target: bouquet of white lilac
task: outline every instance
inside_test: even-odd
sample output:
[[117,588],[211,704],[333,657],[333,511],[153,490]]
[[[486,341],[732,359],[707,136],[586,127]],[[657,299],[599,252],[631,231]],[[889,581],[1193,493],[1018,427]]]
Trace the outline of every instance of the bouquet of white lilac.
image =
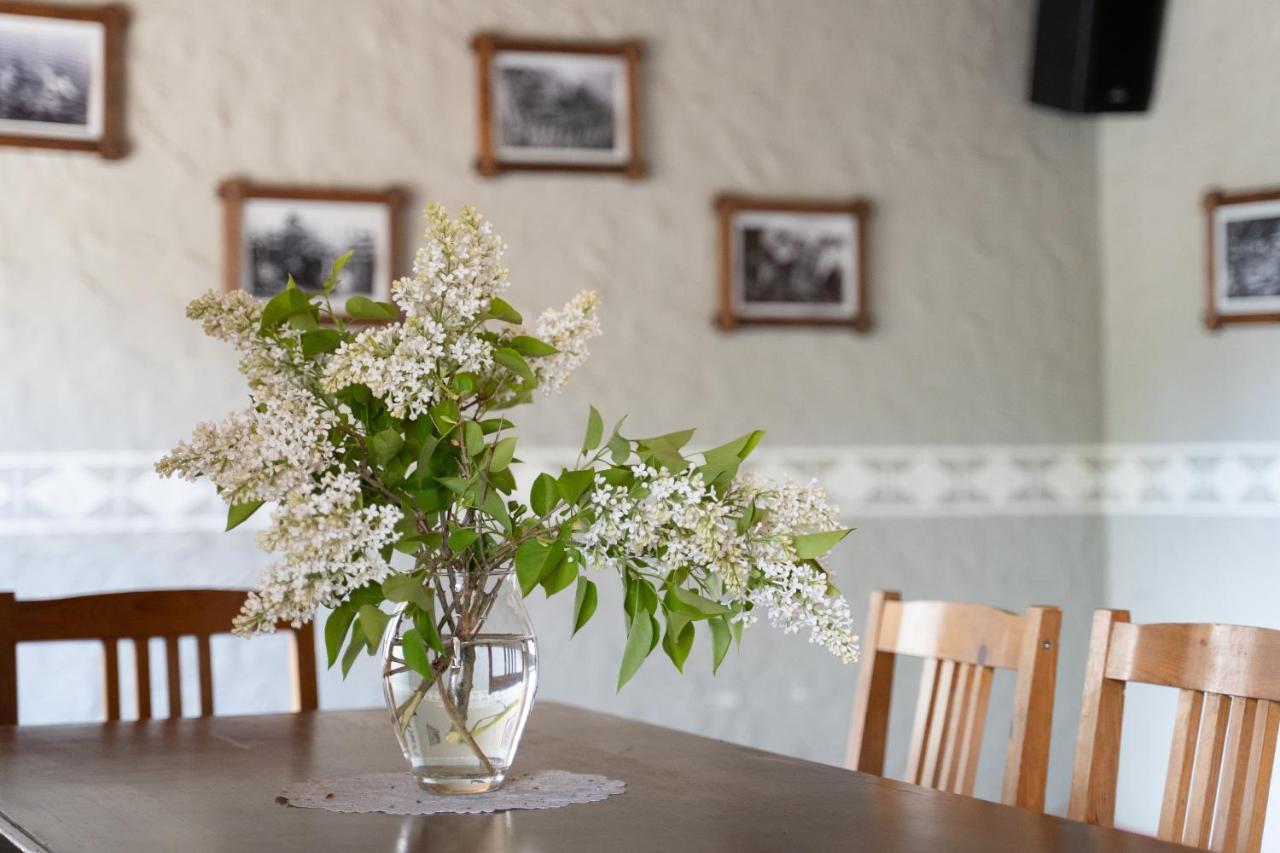
[[[759,613],[789,633],[805,627],[813,640],[847,662],[858,656],[849,611],[818,559],[848,533],[816,485],[770,484],[739,475],[739,467],[763,435],[756,431],[708,451],[686,453],[693,430],[640,439],[624,437],[620,424],[606,435],[601,415],[591,407],[581,454],[574,468],[540,475],[520,494],[511,467],[518,462],[508,409],[533,400],[534,391],[555,392],[587,357],[587,342],[599,334],[595,292],[581,292],[561,309],[544,311],[530,330],[502,294],[508,289],[502,242],[476,212],[465,207],[456,220],[434,204],[426,210],[426,244],[416,255],[412,276],[394,282],[391,305],[358,296],[347,301],[344,320],[329,303],[347,257],[339,258],[320,293],[306,294],[293,283],[265,304],[240,291],[197,298],[187,311],[209,334],[238,348],[251,404],[217,424],[204,424],[156,465],[160,474],[212,480],[229,506],[228,530],[268,503],[276,505],[260,546],[278,556],[234,626],[242,636],[273,630],[279,621],[300,625],[322,607],[332,609],[324,631],[330,666],[341,658],[344,675],[361,652],[384,650],[387,677],[413,677],[409,689],[387,687],[402,744],[416,767],[432,743],[456,746],[472,763],[459,774],[499,783],[532,700],[531,631],[498,629],[505,577],[526,596],[540,585],[548,596],[575,586],[574,633],[584,626],[597,608],[596,576],[609,571],[623,585],[627,640],[618,678],[619,690],[658,645],[682,669],[700,625],[711,636],[713,668]],[[439,695],[427,703],[445,716],[414,726],[434,683]],[[502,685],[518,681],[525,693],[502,699]],[[507,746],[486,746],[485,737],[500,730]],[[491,692],[477,698],[481,679]],[[434,782],[450,775],[436,767]]]

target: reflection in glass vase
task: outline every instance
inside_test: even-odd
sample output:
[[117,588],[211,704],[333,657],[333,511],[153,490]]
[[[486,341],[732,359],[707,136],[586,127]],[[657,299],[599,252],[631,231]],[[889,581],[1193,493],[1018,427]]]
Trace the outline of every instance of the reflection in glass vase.
[[[383,646],[385,696],[404,755],[423,788],[441,793],[477,793],[499,788],[513,760],[536,693],[537,679],[536,641],[512,572],[506,568],[479,576],[459,574],[451,590],[443,588],[437,642],[428,642],[402,612],[385,636]],[[430,671],[430,679],[414,669]]]

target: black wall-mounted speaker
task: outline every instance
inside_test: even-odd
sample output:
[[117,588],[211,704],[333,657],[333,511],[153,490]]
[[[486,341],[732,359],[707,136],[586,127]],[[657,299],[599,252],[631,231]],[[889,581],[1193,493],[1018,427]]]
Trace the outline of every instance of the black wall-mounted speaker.
[[1034,103],[1080,113],[1146,111],[1152,95],[1161,25],[1165,6],[1164,0],[1040,0],[1036,28],[1035,54],[1030,99]]

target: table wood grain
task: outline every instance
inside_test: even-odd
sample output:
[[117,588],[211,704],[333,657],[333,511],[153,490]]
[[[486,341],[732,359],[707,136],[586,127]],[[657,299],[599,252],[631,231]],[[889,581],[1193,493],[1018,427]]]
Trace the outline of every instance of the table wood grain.
[[274,798],[290,782],[404,768],[385,714],[378,710],[66,726],[0,727],[0,830],[20,849],[71,851],[538,851],[556,853],[646,851],[965,851],[1097,851],[1141,853],[1186,849],[1152,839],[1019,810],[546,702],[535,707],[514,771],[558,768],[606,774],[627,782],[627,793],[601,802],[551,810],[419,817],[338,814],[279,805]]

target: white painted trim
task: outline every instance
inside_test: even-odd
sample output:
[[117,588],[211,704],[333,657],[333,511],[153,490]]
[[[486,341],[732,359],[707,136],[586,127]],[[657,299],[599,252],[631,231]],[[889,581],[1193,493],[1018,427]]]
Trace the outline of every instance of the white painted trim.
[[[762,476],[820,481],[849,520],[864,518],[1090,516],[1184,516],[1280,518],[1280,442],[1179,444],[850,446],[761,448],[752,456],[749,468]],[[0,453],[0,535],[115,534],[222,530],[226,511],[209,484],[160,479],[151,468],[161,451],[38,451]],[[537,472],[574,464],[575,449],[547,447],[522,450],[525,483]]]

